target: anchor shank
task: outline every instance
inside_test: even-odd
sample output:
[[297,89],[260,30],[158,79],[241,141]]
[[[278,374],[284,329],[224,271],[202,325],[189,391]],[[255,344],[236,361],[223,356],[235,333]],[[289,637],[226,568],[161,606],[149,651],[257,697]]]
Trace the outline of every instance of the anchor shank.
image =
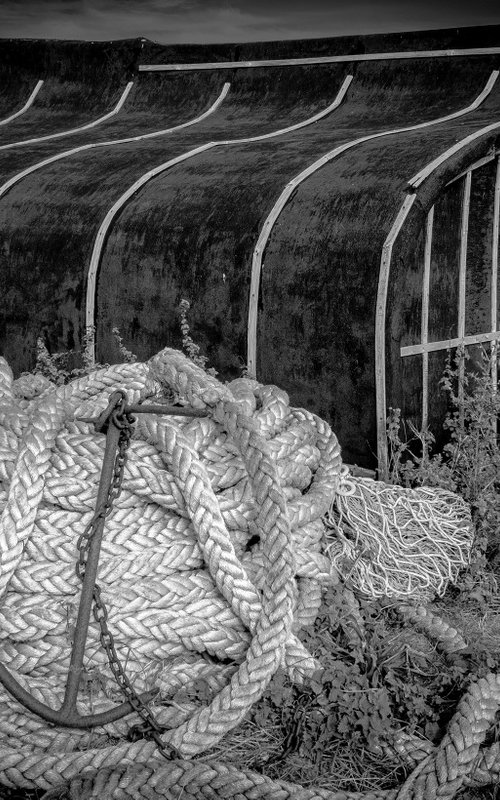
[[[85,569],[75,630],[69,670],[65,691],[65,697],[60,713],[64,715],[72,716],[75,708],[83,665],[83,661],[90,617],[105,519],[103,514],[98,521],[91,539]],[[120,435],[120,429],[114,424],[112,415],[107,429],[105,452],[96,503],[96,509],[102,508],[106,502],[114,474],[115,458],[118,447]]]

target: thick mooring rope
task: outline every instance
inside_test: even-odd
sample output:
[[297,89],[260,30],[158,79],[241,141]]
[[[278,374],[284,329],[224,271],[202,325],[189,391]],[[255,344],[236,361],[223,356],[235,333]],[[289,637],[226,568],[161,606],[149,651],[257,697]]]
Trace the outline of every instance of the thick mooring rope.
[[[290,408],[286,392],[243,378],[224,386],[176,351],[166,349],[148,363],[111,366],[56,389],[42,378],[14,380],[7,363],[0,358],[0,501],[2,512],[0,536],[0,658],[22,685],[50,707],[61,707],[80,585],[75,573],[76,541],[93,515],[105,438],[80,418],[94,417],[106,407],[111,391],[124,388],[131,404],[175,393],[180,401],[207,411],[207,418],[192,419],[139,415],[125,470],[123,490],[106,523],[98,574],[118,654],[138,692],[157,686],[160,694],[151,706],[159,723],[167,729],[162,738],[176,749],[180,758],[159,762],[157,746],[149,740],[127,741],[126,734],[136,715],[105,726],[99,732],[53,727],[19,705],[6,690],[0,689],[0,785],[48,789],[48,797],[162,797],[306,798],[412,800],[452,797],[464,783],[485,782],[500,772],[497,747],[480,748],[500,703],[500,680],[494,674],[471,684],[439,748],[425,749],[412,740],[387,743],[386,755],[406,753],[414,772],[400,789],[359,794],[306,789],[217,763],[188,760],[209,748],[243,719],[280,666],[297,682],[319,667],[295,635],[301,626],[314,622],[321,599],[322,584],[332,580],[330,561],[321,552],[325,529],[322,520],[341,481],[340,444],[326,423],[307,411]],[[79,713],[99,712],[121,701],[99,642],[98,626],[91,622],[85,658],[87,691],[80,691]],[[214,695],[206,707],[171,700],[177,689],[193,686],[202,677]],[[440,621],[408,604],[400,612],[440,638]],[[458,633],[443,631],[449,652],[464,648]]]

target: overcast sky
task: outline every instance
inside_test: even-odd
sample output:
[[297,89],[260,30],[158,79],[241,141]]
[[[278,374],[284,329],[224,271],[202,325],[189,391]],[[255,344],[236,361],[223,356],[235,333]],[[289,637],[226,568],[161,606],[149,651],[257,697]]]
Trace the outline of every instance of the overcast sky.
[[164,43],[207,43],[268,40],[431,29],[447,27],[500,24],[500,0],[374,0],[0,0],[0,38],[43,38],[101,40],[141,37]]

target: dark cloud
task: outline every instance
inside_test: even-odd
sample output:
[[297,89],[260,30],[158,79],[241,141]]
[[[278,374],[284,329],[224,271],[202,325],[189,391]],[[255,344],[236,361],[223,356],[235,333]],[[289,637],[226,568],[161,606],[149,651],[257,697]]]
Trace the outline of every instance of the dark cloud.
[[220,42],[312,37],[493,24],[500,24],[500,0],[419,0],[249,0],[0,0],[0,36],[12,37],[106,40],[141,36],[166,43],[195,42]]

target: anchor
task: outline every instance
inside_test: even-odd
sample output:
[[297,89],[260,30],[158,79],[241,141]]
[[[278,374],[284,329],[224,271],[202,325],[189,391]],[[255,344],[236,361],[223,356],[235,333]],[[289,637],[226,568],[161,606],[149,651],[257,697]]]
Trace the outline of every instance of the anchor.
[[[0,682],[14,698],[26,708],[46,721],[60,726],[84,729],[114,722],[137,711],[152,730],[152,738],[156,740],[160,747],[165,747],[158,735],[160,728],[146,705],[157,696],[159,689],[153,689],[140,695],[136,693],[125,674],[114,649],[112,636],[108,630],[107,643],[103,641],[103,619],[106,631],[107,612],[100,599],[100,588],[96,582],[99,558],[106,516],[119,492],[113,489],[116,472],[117,455],[124,429],[129,429],[129,436],[135,420],[134,414],[153,414],[198,417],[208,416],[206,411],[189,407],[159,404],[137,404],[127,405],[125,391],[117,390],[110,395],[107,407],[98,417],[79,419],[94,424],[96,432],[106,434],[106,442],[102,468],[93,518],[87,527],[89,543],[85,561],[80,558],[76,568],[77,575],[83,580],[63,702],[59,709],[54,709],[37,699],[19,683],[5,666],[0,663]],[[83,715],[78,712],[76,705],[83,669],[83,661],[88,634],[89,621],[93,603],[95,620],[101,625],[101,642],[109,655],[110,648],[113,654],[110,665],[122,693],[130,699],[100,713]],[[144,732],[145,726],[135,726]],[[100,610],[100,616],[96,611],[96,605]]]

